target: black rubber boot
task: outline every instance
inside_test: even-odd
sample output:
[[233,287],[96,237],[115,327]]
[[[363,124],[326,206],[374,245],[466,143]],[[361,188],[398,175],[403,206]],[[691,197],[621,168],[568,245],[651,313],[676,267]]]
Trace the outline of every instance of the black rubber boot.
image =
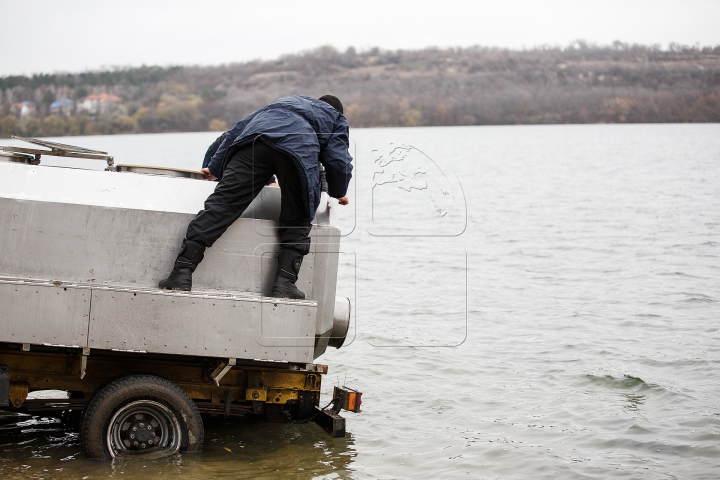
[[204,257],[205,247],[200,243],[184,239],[182,248],[175,262],[173,270],[167,278],[160,281],[158,287],[161,289],[187,291],[192,290],[192,274]]
[[305,294],[296,287],[296,283],[303,258],[302,254],[292,250],[282,249],[278,258],[278,268],[274,282],[271,296],[279,298],[301,299],[305,299]]

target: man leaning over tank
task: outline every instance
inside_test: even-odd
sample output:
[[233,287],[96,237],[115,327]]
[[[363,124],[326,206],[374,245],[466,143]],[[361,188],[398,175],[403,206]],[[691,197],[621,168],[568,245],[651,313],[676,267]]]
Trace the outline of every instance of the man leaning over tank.
[[[208,176],[209,172],[207,168],[213,156],[225,138],[228,132],[223,132],[208,148],[204,157],[201,169]],[[319,161],[320,174],[321,192],[328,193],[328,187],[324,168]],[[277,178],[273,175],[266,186],[278,187]],[[210,179],[217,181],[216,177],[210,175]]]
[[336,96],[326,95],[317,100],[306,96],[283,97],[244,118],[224,135],[207,165],[203,170],[209,179],[219,179],[214,192],[205,201],[204,207],[189,225],[179,254],[170,275],[159,283],[159,288],[190,291],[192,287],[192,274],[204,257],[204,253],[245,210],[266,184],[276,175],[281,188],[281,207],[279,223],[280,251],[272,292],[273,297],[304,299],[306,295],[295,286],[301,266],[303,257],[309,253],[311,223],[320,202],[321,188],[319,163],[324,166],[329,195],[337,199],[341,205],[348,205],[346,194],[352,171],[352,158],[349,153],[349,125],[343,114],[343,105]]

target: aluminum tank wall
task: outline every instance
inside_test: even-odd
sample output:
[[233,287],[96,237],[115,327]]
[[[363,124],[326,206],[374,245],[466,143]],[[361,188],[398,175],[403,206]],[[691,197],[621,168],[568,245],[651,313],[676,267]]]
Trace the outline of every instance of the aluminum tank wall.
[[[152,288],[171,270],[187,226],[216,185],[212,182],[126,173],[105,172],[0,163],[0,276],[56,281]],[[270,290],[276,267],[277,242],[276,221],[279,214],[280,189],[266,187],[245,213],[241,219],[234,223],[207,253],[193,277],[194,290],[215,290],[267,294]],[[319,304],[315,335],[319,336],[332,327],[339,238],[339,230],[329,224],[333,202],[325,196],[311,234],[313,238],[311,253],[305,258],[297,286]]]

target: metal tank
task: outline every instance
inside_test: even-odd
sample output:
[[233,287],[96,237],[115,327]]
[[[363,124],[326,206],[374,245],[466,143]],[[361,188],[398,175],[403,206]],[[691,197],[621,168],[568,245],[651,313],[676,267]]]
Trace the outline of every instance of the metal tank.
[[310,364],[330,346],[341,347],[348,330],[350,311],[349,300],[335,298],[340,235],[336,220],[337,201],[324,194],[311,233],[311,252],[305,258],[297,284],[309,299],[301,301],[268,297],[276,268],[279,239],[276,232],[281,189],[267,186],[245,212],[207,252],[193,277],[193,292],[170,292],[157,289],[157,283],[171,270],[187,226],[214,188],[216,183],[197,179],[199,172],[136,166],[114,166],[110,156],[106,172],[35,165],[40,157],[17,150],[0,154],[0,305],[0,342],[18,343],[29,349],[34,345],[224,358],[229,366],[242,359]]

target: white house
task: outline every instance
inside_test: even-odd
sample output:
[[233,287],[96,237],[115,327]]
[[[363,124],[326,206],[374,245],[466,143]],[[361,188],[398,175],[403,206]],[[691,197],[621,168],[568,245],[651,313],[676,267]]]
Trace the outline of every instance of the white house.
[[29,117],[34,116],[35,112],[35,104],[30,101],[24,101],[12,105],[11,109],[11,113],[18,115],[21,119]]
[[122,102],[121,98],[111,94],[105,93],[98,94],[92,94],[78,101],[76,107],[78,113],[86,113],[90,115],[101,115],[112,112],[118,109]]

